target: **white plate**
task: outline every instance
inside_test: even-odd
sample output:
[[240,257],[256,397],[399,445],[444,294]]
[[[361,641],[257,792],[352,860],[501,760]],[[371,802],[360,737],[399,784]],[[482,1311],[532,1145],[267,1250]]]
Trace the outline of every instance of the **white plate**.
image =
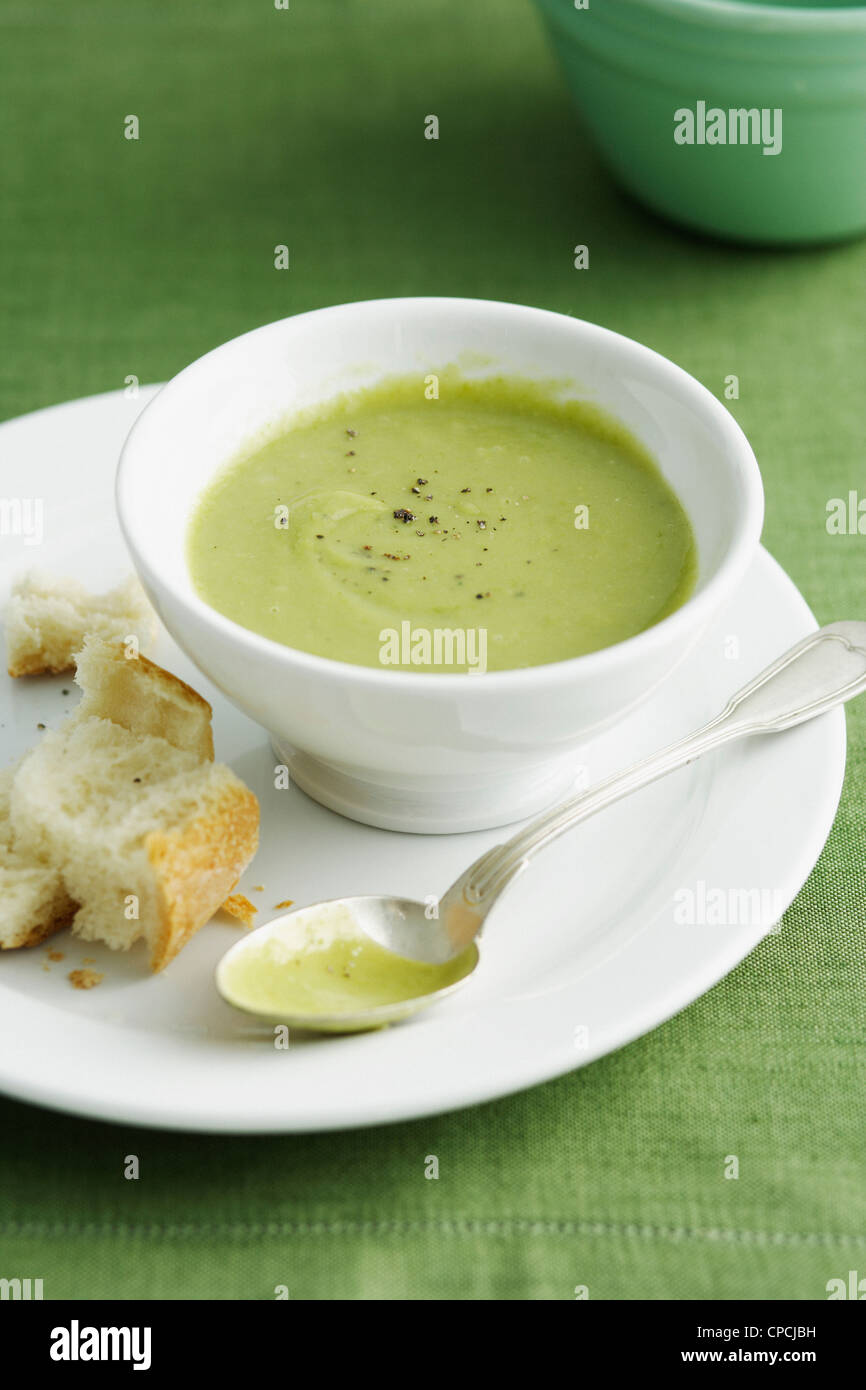
[[[221,1003],[211,977],[218,957],[237,937],[238,925],[220,917],[204,928],[164,974],[150,976],[140,947],[125,957],[61,934],[48,944],[65,958],[52,964],[44,948],[0,956],[0,1087],[18,1097],[67,1111],[118,1121],[204,1131],[302,1131],[374,1124],[449,1110],[518,1090],[589,1062],[651,1029],[706,991],[750,951],[798,891],[818,857],[834,818],[845,768],[845,715],[840,710],[782,736],[733,746],[675,774],[563,838],[514,886],[489,922],[478,972],[453,998],[408,1024],[355,1038],[292,1039],[287,1051],[275,1047],[272,1032]],[[260,853],[240,885],[268,921],[282,898],[301,904],[351,893],[390,891],[418,898],[437,894],[502,831],[435,837],[395,834],[350,822],[316,805],[296,789],[274,790],[272,755],[264,732],[226,703],[163,633],[155,655],[213,701],[217,756],[230,763],[262,799],[263,831]],[[129,400],[119,392],[58,406],[0,426],[0,495],[44,501],[44,541],[30,546],[24,536],[0,536],[0,595],[6,596],[12,575],[31,564],[73,574],[96,586],[107,586],[130,569],[113,513],[113,472],[124,434],[155,388]],[[645,708],[586,748],[583,765],[591,781],[676,737],[715,712],[725,696],[816,625],[802,597],[772,559],[762,551],[740,592],[698,649]],[[39,737],[37,723],[55,726],[75,699],[75,687],[63,678],[0,682],[0,765],[9,762]],[[712,907],[721,891],[735,916],[752,890],[762,890],[769,913],[735,925],[679,924],[688,891]],[[99,988],[76,992],[66,975],[88,956],[105,976]]]

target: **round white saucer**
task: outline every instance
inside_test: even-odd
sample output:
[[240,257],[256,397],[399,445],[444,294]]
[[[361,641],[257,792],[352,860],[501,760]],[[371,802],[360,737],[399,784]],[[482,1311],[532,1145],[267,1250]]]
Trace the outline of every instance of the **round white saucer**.
[[[288,1048],[276,1047],[273,1030],[235,1012],[218,998],[211,979],[217,959],[237,937],[238,924],[219,915],[163,974],[151,977],[139,949],[122,956],[62,934],[47,944],[64,959],[52,962],[43,948],[0,955],[0,1088],[25,1100],[104,1119],[191,1130],[251,1132],[332,1129],[400,1120],[488,1100],[581,1066],[649,1030],[700,995],[739,962],[771,927],[806,879],[832,826],[845,769],[845,715],[839,710],[781,736],[731,746],[643,791],[553,845],[508,894],[487,923],[478,972],[449,1001],[408,1023],[376,1034],[326,1039],[292,1036]],[[262,848],[239,888],[258,906],[258,924],[278,915],[276,904],[290,898],[297,905],[352,893],[391,892],[422,899],[440,894],[460,870],[504,834],[497,830],[448,836],[393,833],[346,820],[308,799],[297,787],[275,788],[274,757],[266,733],[226,703],[163,633],[154,656],[212,700],[217,757],[230,763],[262,800]],[[121,391],[44,410],[0,426],[4,497],[42,505],[43,535],[5,534],[0,541],[0,597],[6,597],[12,576],[30,565],[73,574],[94,587],[106,587],[130,570],[113,511],[113,473],[123,436],[155,387],[129,399]],[[720,709],[728,695],[816,624],[801,595],[764,551],[731,604],[695,650],[647,705],[588,745],[574,769],[576,783],[590,782],[682,734]],[[0,765],[6,765],[40,737],[36,725],[56,726],[77,696],[69,678],[11,681],[0,678]],[[95,990],[76,992],[66,976],[87,958],[105,977]]]

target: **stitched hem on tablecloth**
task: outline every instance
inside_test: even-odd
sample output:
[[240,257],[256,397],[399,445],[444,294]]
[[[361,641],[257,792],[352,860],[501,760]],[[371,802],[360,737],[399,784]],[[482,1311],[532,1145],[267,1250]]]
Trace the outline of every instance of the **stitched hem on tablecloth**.
[[695,1228],[627,1223],[560,1220],[442,1218],[431,1220],[363,1220],[182,1223],[66,1222],[17,1221],[0,1222],[0,1235],[51,1238],[112,1236],[169,1240],[222,1238],[239,1239],[296,1236],[442,1235],[471,1236],[609,1236],[617,1238],[666,1241],[670,1243],[699,1242],[767,1247],[819,1247],[866,1248],[866,1234],[831,1232],[774,1232],[719,1228]]

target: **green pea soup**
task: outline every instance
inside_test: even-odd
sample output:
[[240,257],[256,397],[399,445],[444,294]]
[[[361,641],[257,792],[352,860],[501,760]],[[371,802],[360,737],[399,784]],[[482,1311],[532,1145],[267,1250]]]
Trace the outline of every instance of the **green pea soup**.
[[450,369],[437,375],[394,378],[300,415],[232,460],[209,485],[197,504],[188,533],[188,561],[195,589],[208,604],[246,628],[304,652],[365,666],[447,673],[514,669],[563,660],[613,645],[650,627],[682,605],[694,587],[697,553],[688,517],[651,456],[623,426],[588,403],[560,398],[554,388],[517,378],[467,378]]

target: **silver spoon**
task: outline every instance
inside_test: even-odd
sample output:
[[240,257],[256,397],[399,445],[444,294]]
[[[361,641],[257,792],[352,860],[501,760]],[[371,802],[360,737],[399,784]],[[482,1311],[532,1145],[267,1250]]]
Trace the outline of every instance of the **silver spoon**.
[[[332,1032],[362,1031],[399,1021],[452,993],[473,972],[478,960],[476,940],[489,913],[509,884],[554,839],[609,805],[727,742],[747,735],[777,733],[814,718],[866,690],[866,621],[841,621],[819,629],[793,647],[730,699],[723,712],[697,731],[540,815],[506,842],[484,853],[455,881],[438,902],[438,917],[428,917],[424,903],[390,896],[358,896],[298,909],[261,927],[237,943],[220,961],[216,973],[217,988],[228,1002],[245,1011],[303,1029]],[[322,909],[347,908],[360,939],[366,937],[403,959],[438,965],[462,957],[460,977],[445,987],[397,1002],[338,1013],[279,1015],[241,1000],[230,982],[231,965],[284,922],[312,916]]]

